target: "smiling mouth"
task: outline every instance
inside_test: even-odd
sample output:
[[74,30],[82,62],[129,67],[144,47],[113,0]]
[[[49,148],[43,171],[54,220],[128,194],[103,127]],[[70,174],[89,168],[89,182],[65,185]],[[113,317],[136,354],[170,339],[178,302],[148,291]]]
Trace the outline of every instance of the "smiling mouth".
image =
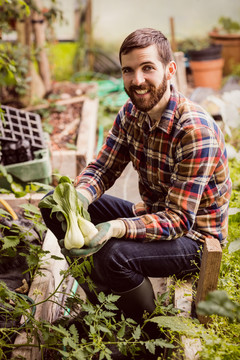
[[143,95],[147,93],[149,91],[146,89],[138,90],[140,89],[137,90],[136,88],[135,92],[139,95]]

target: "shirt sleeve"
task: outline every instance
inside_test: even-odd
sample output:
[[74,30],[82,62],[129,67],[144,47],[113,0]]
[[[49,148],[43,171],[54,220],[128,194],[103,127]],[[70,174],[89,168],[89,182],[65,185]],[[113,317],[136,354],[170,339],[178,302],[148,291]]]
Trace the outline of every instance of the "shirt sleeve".
[[[171,177],[171,183],[165,201],[165,210],[146,214],[132,218],[123,219],[127,229],[126,237],[130,239],[137,239],[141,241],[167,240],[174,239],[184,235],[193,228],[200,202],[205,196],[205,202],[210,206],[215,203],[218,190],[214,180],[214,173],[222,155],[222,151],[215,135],[211,129],[206,126],[202,126],[189,131],[184,134],[176,147],[175,162],[174,170]],[[158,208],[156,202],[152,208]],[[205,189],[208,184],[208,190]],[[221,171],[220,166],[218,171]]]
[[108,135],[106,141],[102,147],[96,159],[89,164],[75,180],[74,184],[77,189],[85,189],[90,192],[93,199],[94,200],[98,199],[104,192],[112,186],[118,177],[119,177],[129,161],[129,155],[126,138],[126,133],[122,125],[122,121],[124,117],[124,106],[119,112],[114,122],[113,126]]

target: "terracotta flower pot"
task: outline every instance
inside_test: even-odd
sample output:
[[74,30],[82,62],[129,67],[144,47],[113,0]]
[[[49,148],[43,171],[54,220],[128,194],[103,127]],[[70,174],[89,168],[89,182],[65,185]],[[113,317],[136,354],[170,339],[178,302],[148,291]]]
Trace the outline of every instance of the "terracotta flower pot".
[[220,89],[221,85],[223,71],[223,67],[224,61],[221,55],[222,49],[221,45],[211,45],[210,47],[199,50],[193,50],[189,51],[190,63],[190,67],[192,71],[193,75],[194,85],[197,87],[208,87],[212,88],[216,90]]
[[194,85],[197,87],[208,87],[217,90],[221,88],[222,77],[223,71],[224,59],[220,58],[218,59],[209,60],[203,61],[190,61],[190,67],[192,71],[193,75]]
[[220,34],[217,32],[213,32],[209,33],[210,40],[212,44],[222,45],[222,57],[223,57],[225,61],[223,70],[223,74],[225,75],[229,75],[232,71],[233,66],[240,63],[240,34]]

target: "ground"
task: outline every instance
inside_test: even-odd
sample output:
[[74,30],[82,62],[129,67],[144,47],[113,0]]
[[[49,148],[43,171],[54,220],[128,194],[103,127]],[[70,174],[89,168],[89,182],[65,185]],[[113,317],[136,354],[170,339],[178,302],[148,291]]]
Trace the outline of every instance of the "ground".
[[[51,146],[51,150],[68,149],[75,149],[76,137],[81,119],[81,112],[84,99],[84,95],[88,95],[93,89],[93,84],[81,83],[77,84],[69,82],[55,82],[51,92],[47,98],[49,105],[47,108],[36,110],[41,113],[44,129],[50,134]],[[75,102],[76,97],[78,97],[80,101]]]

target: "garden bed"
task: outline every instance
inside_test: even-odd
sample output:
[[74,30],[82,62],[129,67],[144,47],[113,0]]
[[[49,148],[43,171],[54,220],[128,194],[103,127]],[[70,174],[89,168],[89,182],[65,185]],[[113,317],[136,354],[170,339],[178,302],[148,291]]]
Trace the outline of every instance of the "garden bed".
[[46,103],[36,107],[28,108],[28,110],[41,112],[42,118],[43,128],[49,132],[49,145],[51,156],[51,162],[53,171],[73,178],[78,174],[95,155],[97,123],[98,99],[96,95],[97,87],[95,84],[81,83],[77,84],[69,82],[62,82],[60,83],[55,83]]

